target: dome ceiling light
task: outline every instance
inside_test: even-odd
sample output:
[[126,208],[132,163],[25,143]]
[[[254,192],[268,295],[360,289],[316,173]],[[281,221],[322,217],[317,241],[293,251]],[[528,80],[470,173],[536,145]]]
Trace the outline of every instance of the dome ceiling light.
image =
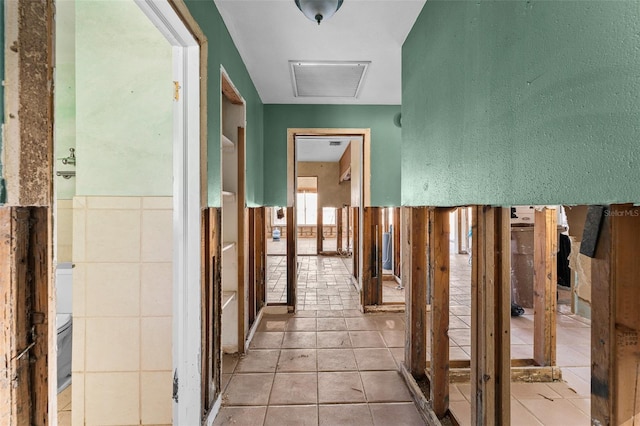
[[324,20],[328,19],[334,15],[340,8],[344,0],[294,0],[297,6],[307,18],[318,23],[318,25]]

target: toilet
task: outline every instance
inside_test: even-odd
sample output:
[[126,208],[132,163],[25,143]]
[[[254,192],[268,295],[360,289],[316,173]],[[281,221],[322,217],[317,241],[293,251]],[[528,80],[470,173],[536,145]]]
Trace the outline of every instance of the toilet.
[[63,390],[71,383],[71,365],[72,343],[72,266],[71,261],[57,264],[56,273],[56,311],[57,343],[57,387],[59,393]]

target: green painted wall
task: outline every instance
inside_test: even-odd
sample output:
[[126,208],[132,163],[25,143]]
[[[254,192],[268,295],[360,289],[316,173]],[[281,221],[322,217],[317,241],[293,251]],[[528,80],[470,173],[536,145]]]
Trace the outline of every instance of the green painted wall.
[[133,1],[91,0],[76,0],[76,9],[76,152],[77,160],[76,195],[137,196],[171,196],[173,179],[172,156],[173,100],[172,65],[172,47]]
[[[62,164],[61,159],[70,155],[69,148],[76,148],[76,101],[75,90],[76,86],[75,75],[75,2],[70,0],[57,0],[56,4],[55,25],[55,63],[54,118],[55,170],[71,171],[76,170],[74,166]],[[67,179],[55,176],[55,187],[57,199],[72,199],[75,194],[76,178]]]
[[264,138],[265,142],[264,153],[264,205],[282,206],[287,204],[287,128],[371,128],[371,203],[375,206],[396,206],[400,204],[400,162],[401,134],[400,129],[394,125],[394,117],[400,110],[400,106],[384,106],[372,105],[362,106],[340,105],[279,105],[271,104],[265,106],[264,121],[265,125]]
[[430,1],[426,4],[403,47],[402,204],[415,206],[424,205],[448,206],[476,203],[501,205],[602,203],[640,201],[640,3],[636,1]]
[[208,204],[214,207],[220,206],[221,177],[220,172],[220,99],[221,94],[219,69],[221,64],[246,102],[246,116],[247,120],[246,133],[246,198],[248,206],[260,206],[263,201],[263,105],[243,62],[213,1],[187,0],[185,2],[207,38],[208,42],[208,92],[207,96],[208,122]]

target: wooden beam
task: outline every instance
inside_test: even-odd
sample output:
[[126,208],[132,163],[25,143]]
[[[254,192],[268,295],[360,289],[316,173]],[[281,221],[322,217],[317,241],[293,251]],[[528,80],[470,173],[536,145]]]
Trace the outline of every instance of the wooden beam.
[[323,210],[321,206],[318,206],[317,208],[316,241],[317,239],[316,246],[316,254],[319,255],[323,252]]
[[400,207],[393,208],[393,247],[394,265],[393,263],[394,271],[394,275],[399,278],[401,277],[401,257],[400,253],[401,243],[400,237],[401,231]]
[[382,275],[381,252],[380,208],[376,207],[365,207],[363,221],[363,239],[362,248],[363,252],[362,305],[365,306],[377,305],[382,303],[381,290],[382,292]]
[[238,105],[243,105],[243,101],[240,95],[228,78],[224,73],[222,73],[221,84],[221,91],[224,96],[233,104]]
[[49,338],[48,334],[49,290],[51,263],[53,256],[48,242],[52,240],[51,209],[46,207],[31,208],[31,217],[29,225],[30,238],[29,243],[29,263],[30,283],[32,294],[31,331],[31,338],[35,345],[31,352],[30,366],[31,370],[31,386],[33,390],[33,414],[32,425],[47,425],[49,417],[48,412],[48,386],[49,382],[48,363]]
[[438,208],[429,211],[428,237],[428,269],[431,294],[431,340],[430,397],[434,411],[439,418],[444,417],[449,407],[449,338],[448,334],[449,324],[449,295],[450,285],[449,280],[450,260],[449,237],[450,233],[449,216],[450,210]]
[[249,265],[248,276],[249,304],[248,302],[249,316],[249,329],[253,324],[257,315],[256,304],[256,253],[257,249],[255,244],[260,242],[256,240],[256,232],[255,228],[256,224],[256,208],[248,208],[248,219],[249,253],[248,263]]
[[256,210],[256,215],[255,232],[254,237],[256,241],[256,292],[256,312],[259,312],[266,304],[266,277],[265,273],[266,269],[266,207],[261,207]]
[[555,209],[535,210],[534,231],[534,290],[533,294],[534,316],[534,352],[533,357],[538,366],[552,366],[556,364],[556,311],[557,289],[557,243],[558,239],[557,230],[557,213]]
[[360,270],[360,233],[359,229],[360,225],[359,207],[354,207],[350,209],[352,220],[353,227],[352,244],[352,249],[353,269],[352,274],[356,282],[359,278]]
[[344,233],[343,224],[343,214],[346,208],[336,208],[336,217],[337,247],[337,252],[340,253],[343,247],[342,243]]
[[508,208],[484,206],[473,206],[472,267],[472,284],[471,341],[472,345],[471,370],[471,394],[476,396],[471,400],[472,418],[471,423],[475,425],[510,425],[510,222],[510,212]]
[[640,251],[640,208],[632,205],[614,205],[605,209],[600,234],[592,264],[592,292],[591,361],[592,365],[591,404],[592,424],[613,425],[634,424],[640,421],[640,393],[637,388],[640,381],[640,362],[638,356],[640,352],[640,311],[637,306],[640,299],[640,288],[637,283],[640,276],[640,263],[637,258]]
[[13,426],[25,424],[48,425],[48,389],[49,385],[48,366],[49,341],[48,334],[48,310],[51,257],[50,244],[51,225],[49,208],[9,207],[0,207],[0,297],[3,302],[2,316],[0,323],[0,357],[3,367],[0,374],[0,424]]
[[425,377],[427,346],[427,246],[427,234],[428,212],[427,208],[417,207],[413,208],[402,207],[402,234],[401,238],[402,244],[402,274],[405,287],[406,327],[405,364],[408,370],[417,380]]
[[296,298],[297,259],[296,244],[297,223],[295,207],[287,207],[287,211],[286,215],[287,219],[287,227],[286,225],[287,237],[286,241],[287,243],[287,305],[295,312]]

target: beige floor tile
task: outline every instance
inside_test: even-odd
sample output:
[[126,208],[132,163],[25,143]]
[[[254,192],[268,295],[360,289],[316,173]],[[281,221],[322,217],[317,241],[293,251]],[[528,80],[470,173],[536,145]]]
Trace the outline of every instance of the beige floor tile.
[[233,373],[238,363],[239,359],[239,358],[238,354],[223,354],[222,367],[222,373],[229,374]]
[[467,401],[467,400],[462,393],[458,387],[454,384],[450,384],[449,389],[449,400],[452,401]]
[[318,372],[318,397],[319,403],[354,403],[365,402],[365,398],[361,380],[358,372]]
[[318,392],[317,373],[277,373],[275,376],[269,400],[269,405],[294,405],[317,404],[318,400]]
[[316,347],[316,332],[300,332],[297,331],[293,332],[285,332],[284,339],[282,344],[282,348],[308,348],[308,349]]
[[370,372],[360,372],[366,396],[368,402],[397,402],[412,401],[411,396],[403,379],[397,371],[372,371]]
[[562,377],[565,382],[569,388],[573,390],[579,396],[590,396],[591,389],[590,380],[588,381],[583,380],[582,376],[579,376],[575,374],[573,369],[563,368],[562,371]]
[[460,426],[471,426],[471,407],[470,402],[466,401],[451,401],[449,405],[449,409],[452,414],[458,422]]
[[317,426],[318,422],[318,414],[317,405],[311,406],[272,406],[268,407],[264,426]]
[[555,383],[548,383],[547,386],[548,386],[557,393],[561,395],[565,399],[570,399],[589,398],[591,394],[590,387],[585,394],[585,388],[578,388],[578,391],[565,382],[557,382]]
[[470,401],[471,397],[471,387],[469,383],[462,383],[456,385],[458,389],[467,401]]
[[282,349],[281,351],[277,369],[278,372],[302,372],[317,371],[317,366],[316,349]]
[[343,310],[341,309],[339,310],[328,310],[318,311],[317,313],[317,317],[320,318],[341,318],[345,315],[343,315]]
[[71,426],[71,419],[72,415],[71,411],[58,411],[58,426]]
[[358,370],[362,371],[373,370],[397,370],[397,365],[390,351],[385,348],[357,348],[353,350],[356,359]]
[[373,421],[370,410],[368,405],[364,404],[336,404],[332,405],[319,405],[319,426],[326,426],[351,425],[365,426],[369,426],[373,425]]
[[263,318],[258,327],[257,331],[269,332],[284,331],[286,327],[286,324],[288,320],[288,316],[276,316],[268,315]]
[[380,332],[376,331],[350,331],[349,334],[351,338],[352,346],[355,348],[359,347],[364,348],[382,348],[386,346],[380,334]]
[[591,424],[590,418],[582,411],[568,400],[559,398],[557,399],[548,399],[543,398],[539,399],[518,399],[530,412],[534,414],[541,423],[546,426],[586,426]]
[[281,347],[284,335],[284,332],[263,332],[257,331],[251,341],[250,346],[251,349],[275,349]]
[[274,374],[262,373],[253,373],[251,374],[237,374],[232,377],[227,387],[224,397],[226,404],[231,405],[245,406],[266,405],[268,401],[273,381]]
[[353,350],[349,348],[350,349],[318,349],[317,353],[318,371],[355,371],[358,369]]
[[286,331],[316,331],[317,327],[316,318],[294,318],[289,319],[286,327]]
[[72,385],[70,385],[61,392],[57,394],[58,410],[61,411],[70,411],[71,407]]
[[248,426],[263,426],[265,416],[267,409],[266,407],[222,407],[214,422],[214,426],[235,426],[239,425]]
[[591,399],[589,398],[581,398],[577,399],[570,399],[569,401],[574,405],[580,409],[583,413],[590,417],[591,409]]
[[317,318],[317,331],[342,331],[347,329],[346,326],[345,319],[341,317],[339,318]]
[[404,348],[404,345],[406,336],[404,331],[388,330],[384,330],[380,332],[387,347],[391,347]]
[[224,374],[224,372],[221,376],[221,388],[222,392],[226,392],[226,388],[232,376],[232,374]]
[[350,337],[348,331],[323,331],[317,333],[317,348],[347,348],[352,346]]
[[513,425],[522,426],[542,426],[542,423],[518,401],[514,398],[511,398],[511,413],[510,413]]
[[424,423],[418,411],[413,403],[390,403],[386,404],[370,404],[370,408],[375,426],[387,426],[391,425],[398,426],[416,426],[423,425]]
[[545,383],[511,383],[511,395],[517,399],[544,399],[548,398],[553,399],[559,399],[562,397]]
[[356,318],[345,318],[346,323],[348,330],[359,331],[368,331],[377,330],[377,325],[373,318],[369,317],[360,317]]
[[388,330],[404,331],[406,327],[402,315],[398,316],[398,315],[391,316],[386,315],[382,316],[378,316],[372,317],[376,324],[377,329],[381,331]]
[[315,318],[317,315],[317,311],[311,310],[300,310],[294,314],[295,317],[304,318]]
[[245,355],[241,357],[235,370],[236,373],[271,373],[275,372],[280,352],[279,350],[251,350]]

